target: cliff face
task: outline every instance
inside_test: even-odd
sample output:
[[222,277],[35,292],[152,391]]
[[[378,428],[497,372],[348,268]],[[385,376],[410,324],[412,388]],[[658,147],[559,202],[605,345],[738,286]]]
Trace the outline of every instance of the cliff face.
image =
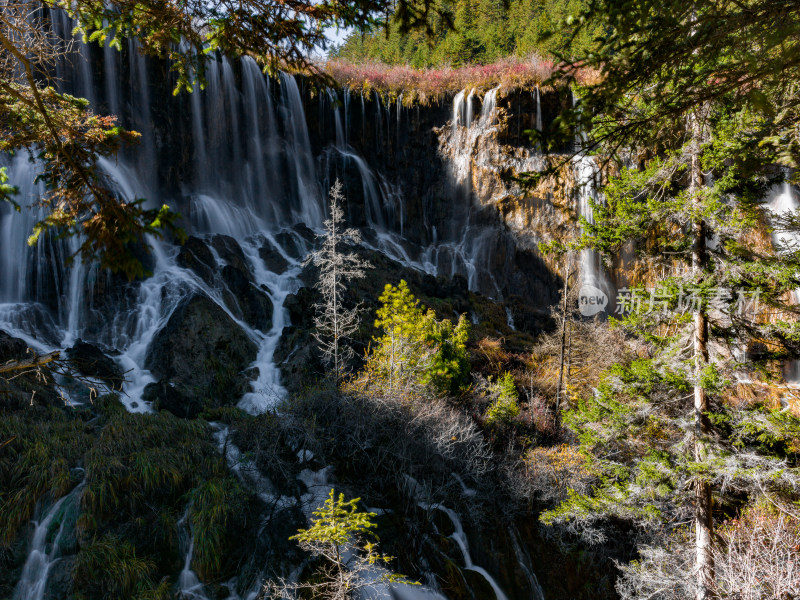
[[537,127],[551,122],[569,99],[564,93],[500,89],[470,96],[469,103],[461,97],[442,104],[407,108],[397,104],[385,104],[379,96],[334,98],[326,95],[304,97],[312,145],[321,157],[328,180],[338,176],[344,180],[353,224],[366,227],[370,189],[363,181],[364,163],[375,173],[379,197],[391,213],[385,225],[401,236],[411,255],[421,256],[442,275],[459,273],[468,278],[473,289],[500,299],[523,295],[530,306],[543,311],[555,302],[560,285],[558,265],[538,251],[540,241],[564,240],[576,233],[575,211],[579,192],[573,169],[565,168],[563,180],[525,189],[514,178],[524,173],[538,172],[565,157],[561,155],[547,155],[534,148],[526,131]]

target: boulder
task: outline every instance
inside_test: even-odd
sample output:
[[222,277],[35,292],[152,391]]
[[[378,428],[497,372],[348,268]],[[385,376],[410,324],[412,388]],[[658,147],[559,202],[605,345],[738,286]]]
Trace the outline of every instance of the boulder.
[[66,600],[71,597],[71,593],[73,589],[73,572],[75,568],[76,556],[71,555],[61,557],[53,563],[48,572],[47,577],[44,597],[50,600]]
[[281,371],[283,383],[290,392],[300,391],[309,381],[319,381],[326,372],[322,362],[318,345],[309,330],[290,326],[285,327],[276,347],[274,355],[274,361]]
[[275,247],[273,243],[269,240],[264,240],[264,243],[259,250],[259,255],[269,271],[280,274],[284,272],[288,267],[289,263],[284,257]]
[[288,256],[298,260],[303,260],[307,253],[306,245],[301,237],[289,231],[284,231],[275,235],[275,240],[281,247]]
[[315,304],[319,300],[319,296],[313,288],[306,287],[302,287],[294,294],[288,294],[284,301],[284,307],[287,311],[292,325],[306,329],[314,328]]
[[[213,301],[204,295],[196,293],[182,301],[170,317],[166,324],[154,337],[148,348],[145,366],[163,384],[172,384],[179,394],[192,403],[197,402],[204,406],[217,406],[235,403],[247,388],[248,378],[243,372],[255,360],[258,350],[257,346],[225,311]],[[196,408],[187,404],[183,414],[196,414]],[[171,398],[166,403],[174,405]]]
[[66,350],[65,354],[74,368],[83,375],[100,379],[114,389],[121,389],[124,378],[123,372],[116,362],[101,351],[97,346],[79,339],[74,346]]
[[304,223],[297,223],[291,227],[296,233],[301,236],[310,247],[316,244],[317,238],[316,233]]
[[212,285],[216,261],[211,251],[203,240],[194,236],[190,236],[182,246],[177,257],[176,261],[179,266],[192,270],[207,284]]
[[218,254],[227,264],[240,270],[250,278],[251,276],[248,264],[241,247],[235,239],[226,235],[218,234],[211,237],[211,245]]
[[238,311],[233,310],[240,313],[244,321],[250,325],[264,332],[270,331],[272,325],[273,305],[271,300],[265,292],[254,285],[245,272],[231,265],[226,265],[221,272],[222,278],[232,295]]
[[27,355],[27,343],[21,339],[13,337],[4,331],[0,330],[0,364],[15,360],[25,359]]
[[148,384],[143,391],[142,398],[144,401],[152,403],[153,408],[157,410],[167,410],[177,416],[183,418],[194,418],[203,410],[203,400],[199,397],[183,393],[181,390],[171,383],[163,381]]

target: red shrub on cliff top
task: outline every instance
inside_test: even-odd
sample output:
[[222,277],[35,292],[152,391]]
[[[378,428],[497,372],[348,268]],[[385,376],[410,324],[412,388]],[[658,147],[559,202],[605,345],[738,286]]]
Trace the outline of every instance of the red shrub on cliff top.
[[[415,69],[405,65],[394,66],[381,63],[369,63],[355,64],[337,59],[329,60],[321,68],[338,83],[356,93],[376,91],[394,98],[401,97],[404,104],[433,102],[464,89],[488,90],[499,85],[509,88],[522,87],[532,87],[546,81],[555,70],[553,62],[537,57],[525,59],[507,58],[488,65],[473,65],[456,68],[447,67],[426,69]],[[596,76],[592,73],[583,73],[578,81],[589,81]]]

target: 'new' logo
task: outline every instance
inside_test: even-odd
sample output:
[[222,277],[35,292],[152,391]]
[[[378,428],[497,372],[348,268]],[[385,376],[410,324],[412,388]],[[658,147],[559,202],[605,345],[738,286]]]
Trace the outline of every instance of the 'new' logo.
[[587,317],[595,315],[603,311],[606,307],[608,303],[608,297],[603,291],[589,284],[583,284],[579,291],[578,302],[579,311],[582,315]]

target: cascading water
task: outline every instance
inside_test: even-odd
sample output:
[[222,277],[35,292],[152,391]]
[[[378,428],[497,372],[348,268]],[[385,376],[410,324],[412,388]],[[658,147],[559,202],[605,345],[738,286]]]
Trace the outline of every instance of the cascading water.
[[533,596],[532,600],[544,600],[544,593],[532,569],[530,558],[524,549],[519,539],[519,532],[512,526],[509,530],[509,534],[517,559],[519,565],[528,581],[529,586]]
[[[205,587],[191,567],[194,550],[194,535],[189,520],[191,506],[187,508],[177,525],[181,546],[184,556],[183,566],[178,578],[178,590],[177,599],[182,600],[211,600]],[[257,583],[251,591],[243,598],[235,591],[235,580],[224,584],[230,594],[223,600],[255,600],[262,587]]]
[[[593,219],[592,203],[599,202],[596,184],[598,169],[594,160],[589,156],[581,154],[575,157],[573,164],[576,174],[578,200],[577,205],[577,214],[591,223]],[[606,314],[610,314],[615,305],[616,292],[614,286],[603,265],[600,255],[595,251],[589,248],[581,249],[580,261],[581,285],[591,286],[602,291],[607,296]]]
[[486,92],[483,101],[480,120],[482,126],[486,126],[493,125],[496,117],[495,113],[497,106],[497,94],[501,86],[493,88]]
[[[785,217],[800,209],[800,194],[787,181],[772,188],[766,199],[766,203],[769,210],[779,217]],[[796,232],[775,232],[772,237],[775,244],[793,251],[800,249],[800,235]],[[784,376],[787,382],[797,384],[800,380],[800,360],[788,360],[784,366]],[[795,304],[800,301],[800,290],[793,290],[792,295],[792,300]]]
[[204,587],[195,573],[191,568],[194,544],[194,537],[188,521],[190,510],[188,507],[183,516],[177,523],[181,537],[182,544],[185,548],[185,555],[183,567],[179,576],[178,582],[179,588],[179,597],[182,600],[208,600]]
[[[775,186],[771,189],[766,198],[766,203],[769,210],[779,217],[787,217],[800,209],[800,194],[787,182]],[[775,243],[792,250],[800,249],[800,235],[796,232],[773,232],[773,239]],[[796,290],[792,296],[796,303],[800,298],[800,294]]]
[[466,90],[459,91],[454,98],[453,105],[453,127],[456,128],[460,125],[466,125],[466,117],[464,113],[465,110],[464,103],[465,94]]
[[[576,133],[575,140],[575,146],[578,152],[573,161],[573,166],[576,176],[578,198],[577,203],[577,214],[591,223],[594,222],[592,203],[597,203],[599,199],[596,182],[599,174],[597,165],[593,158],[585,154],[581,150],[589,139],[586,132],[579,128]],[[616,291],[602,263],[600,255],[591,248],[581,249],[580,260],[581,284],[601,290],[607,297],[606,314],[610,314],[615,305]],[[572,106],[577,107],[577,95],[572,89]]]
[[[124,201],[145,197],[150,208],[166,203],[184,215],[187,232],[203,237],[221,233],[235,238],[245,255],[254,285],[264,289],[275,307],[272,328],[263,332],[241,321],[221,299],[224,292],[177,263],[177,249],[168,242],[152,241],[151,277],[128,286],[128,291],[114,307],[96,305],[97,283],[108,280],[93,266],[77,261],[65,267],[65,258],[77,249],[77,241],[57,241],[45,235],[33,249],[26,249],[25,238],[38,217],[31,209],[19,214],[0,207],[0,231],[7,232],[0,241],[3,271],[0,275],[0,327],[43,351],[68,346],[80,338],[110,350],[128,375],[125,400],[129,410],[149,410],[141,394],[155,379],[144,366],[151,342],[183,300],[196,292],[214,299],[258,346],[258,377],[241,405],[252,413],[262,410],[283,394],[279,372],[271,360],[287,317],[282,307],[285,297],[299,288],[299,255],[282,246],[298,222],[313,230],[321,226],[325,211],[324,190],[340,164],[349,165],[362,185],[368,244],[403,264],[435,275],[464,275],[471,289],[499,296],[499,286],[490,270],[497,231],[470,223],[470,206],[454,206],[455,216],[427,246],[415,247],[403,239],[405,224],[404,201],[397,189],[369,167],[367,161],[348,144],[353,108],[346,90],[340,103],[332,91],[329,112],[335,125],[335,140],[323,151],[320,165],[313,152],[301,94],[295,77],[284,74],[277,79],[266,78],[249,56],[235,62],[221,58],[208,62],[206,88],[175,100],[187,116],[171,124],[159,120],[165,109],[154,102],[159,85],[168,97],[169,85],[155,77],[157,71],[130,41],[120,53],[108,47],[96,48],[79,44],[74,66],[65,60],[57,68],[57,76],[68,93],[92,99],[98,109],[119,111],[123,126],[142,131],[142,142],[137,148],[125,148],[115,160],[103,158],[98,163]],[[495,90],[489,92],[480,118],[473,121],[475,90],[463,90],[454,103],[455,124],[469,125],[470,136],[486,129],[493,122]],[[32,205],[43,190],[33,182],[37,165],[19,156],[1,161],[9,165],[11,180],[20,186],[20,203]],[[401,134],[402,103],[394,116],[375,93],[375,128],[379,145],[388,143],[389,126]],[[270,272],[258,255],[265,238],[290,264],[281,273]],[[70,38],[73,25],[62,12],[54,11],[51,17],[56,34]],[[362,130],[367,112],[362,94]],[[306,240],[291,243],[309,250]],[[169,136],[182,141],[178,148]]]
[[442,511],[449,519],[454,527],[454,531],[449,537],[455,541],[458,546],[463,558],[466,570],[474,571],[482,576],[490,586],[496,596],[496,600],[508,600],[508,598],[492,576],[482,567],[474,564],[469,548],[469,542],[460,519],[458,515],[451,509],[440,504],[433,505],[422,503],[419,505],[426,510],[436,509]]
[[[83,489],[83,483],[74,489],[68,494],[53,504],[36,524],[28,557],[23,567],[21,578],[14,591],[12,600],[42,600],[45,596],[49,573],[52,566],[59,559],[59,545],[65,529],[64,511],[68,508],[69,504],[79,497]],[[52,536],[52,528],[58,521],[58,531]]]
[[514,194],[524,195],[520,190],[495,184],[494,181],[503,180],[509,170],[520,173],[538,171],[544,168],[542,154],[525,150],[511,157],[503,151],[498,139],[502,130],[497,121],[499,86],[485,92],[479,119],[468,121],[467,90],[460,91],[453,99],[451,127],[442,130],[440,152],[447,156],[456,196],[460,200],[452,210],[452,218],[436,227],[440,237],[425,250],[423,263],[428,271],[451,275],[460,274],[467,278],[470,289],[477,290],[496,298],[502,298],[505,286],[501,277],[502,269],[496,259],[503,251],[503,234],[494,227],[487,227],[478,214],[480,208],[474,200],[475,196],[495,194],[498,201]]
[[[297,83],[293,77],[281,76],[277,107],[269,90],[270,82],[249,57],[241,61],[241,91],[228,59],[209,63],[207,90],[190,95],[193,177],[183,183],[179,198],[164,199],[188,216],[192,231],[202,234],[225,233],[238,240],[257,286],[263,286],[274,306],[273,329],[261,332],[235,318],[220,299],[220,290],[212,288],[192,272],[176,265],[176,249],[168,244],[153,242],[152,276],[135,285],[134,301],[116,308],[115,315],[105,319],[105,326],[87,331],[87,323],[93,316],[90,274],[93,268],[78,261],[65,268],[66,256],[74,252],[76,241],[63,243],[44,236],[32,250],[26,250],[24,239],[38,217],[31,209],[18,214],[0,207],[2,273],[0,283],[0,328],[23,338],[40,351],[68,345],[83,337],[119,352],[117,360],[128,373],[126,404],[133,410],[148,410],[141,400],[142,389],[154,379],[143,366],[150,342],[182,300],[196,290],[214,299],[260,347],[255,364],[259,374],[252,391],[243,398],[240,406],[255,413],[262,410],[283,394],[278,371],[271,358],[287,317],[282,308],[284,297],[298,288],[299,259],[284,250],[276,234],[299,222],[313,228],[322,225],[324,206]],[[96,100],[105,94],[105,106],[124,109],[122,117],[144,133],[142,143],[136,152],[125,150],[116,161],[101,159],[100,166],[114,183],[121,199],[148,198],[151,205],[159,199],[147,66],[131,41],[127,55],[132,91],[124,108],[116,81],[105,80],[101,90],[93,89],[88,48],[79,44],[78,67],[71,73],[67,65],[59,65],[59,77],[73,94]],[[30,206],[43,191],[40,185],[33,183],[38,166],[21,155],[2,162],[8,165],[10,178],[20,187],[19,201]],[[282,274],[268,271],[258,253],[266,237],[290,265]],[[119,76],[124,55],[104,47],[102,54],[106,78]],[[60,12],[53,12],[54,31],[65,38],[73,26]],[[42,335],[42,304],[53,314],[50,335]],[[289,230],[292,245],[308,251],[307,245]],[[18,260],[21,253],[27,254],[27,261]],[[284,130],[278,137],[278,120]]]
[[474,114],[474,102],[475,90],[476,89],[472,88],[466,99],[465,104],[466,113],[465,118],[465,125],[468,129],[472,125]]

